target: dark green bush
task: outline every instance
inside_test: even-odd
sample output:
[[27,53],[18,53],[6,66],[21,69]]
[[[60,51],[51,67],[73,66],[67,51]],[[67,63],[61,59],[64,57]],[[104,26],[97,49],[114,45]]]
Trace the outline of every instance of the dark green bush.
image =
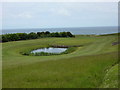
[[28,37],[27,33],[15,33],[19,36],[19,40],[27,40],[28,38]]
[[55,32],[51,33],[48,31],[44,32],[39,32],[35,33],[33,32],[26,34],[28,33],[18,33],[10,34],[6,34],[2,35],[2,42],[16,41],[21,40],[34,39],[46,37],[74,37],[74,35],[73,35],[69,32]]
[[36,33],[32,32],[28,34],[28,38],[31,39],[37,39],[39,37]]

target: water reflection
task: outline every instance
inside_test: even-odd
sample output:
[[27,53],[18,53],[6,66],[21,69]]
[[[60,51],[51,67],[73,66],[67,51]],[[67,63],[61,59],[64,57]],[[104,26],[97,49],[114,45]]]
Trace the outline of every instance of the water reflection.
[[50,47],[48,48],[43,48],[35,50],[34,49],[31,53],[46,52],[47,53],[61,53],[67,50],[67,48],[54,48]]

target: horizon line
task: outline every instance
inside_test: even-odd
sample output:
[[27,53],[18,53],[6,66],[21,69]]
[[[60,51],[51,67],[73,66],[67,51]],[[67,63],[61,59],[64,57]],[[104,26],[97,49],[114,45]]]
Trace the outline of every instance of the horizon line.
[[90,26],[86,27],[82,26],[84,27],[42,27],[38,28],[37,26],[37,28],[33,27],[29,28],[4,28],[0,29],[1,30],[5,30],[18,29],[50,29],[54,28],[52,29],[57,28],[87,28],[100,27],[119,27],[117,26]]

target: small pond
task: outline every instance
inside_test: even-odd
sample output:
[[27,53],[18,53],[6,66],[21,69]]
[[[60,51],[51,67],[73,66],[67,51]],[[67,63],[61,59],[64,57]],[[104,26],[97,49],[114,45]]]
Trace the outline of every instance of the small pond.
[[30,52],[33,53],[38,53],[42,52],[49,53],[61,53],[67,50],[67,48],[58,48],[48,47],[50,48],[45,48],[37,49]]

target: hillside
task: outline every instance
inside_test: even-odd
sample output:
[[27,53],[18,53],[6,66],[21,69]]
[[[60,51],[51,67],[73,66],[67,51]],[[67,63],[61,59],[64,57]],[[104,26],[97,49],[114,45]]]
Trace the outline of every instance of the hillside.
[[[78,35],[74,38],[44,38],[31,40],[13,41],[12,42],[0,43],[1,44],[2,44],[3,72],[3,88],[97,88],[101,87],[108,88],[118,88],[117,84],[118,84],[116,76],[118,74],[117,70],[118,56],[118,44],[116,45],[112,45],[113,42],[117,42],[119,36],[110,34],[111,35],[104,36],[100,36]],[[78,48],[73,52],[66,54],[59,55],[43,56],[30,56],[22,55],[21,52],[23,52],[37,48],[45,47],[49,45],[54,45],[52,44],[59,45],[83,45],[79,47],[75,47]],[[109,82],[105,81],[109,78],[111,81]],[[115,68],[114,72],[111,71],[112,68]],[[111,84],[114,82],[116,84]],[[114,74],[109,74],[112,73]]]

